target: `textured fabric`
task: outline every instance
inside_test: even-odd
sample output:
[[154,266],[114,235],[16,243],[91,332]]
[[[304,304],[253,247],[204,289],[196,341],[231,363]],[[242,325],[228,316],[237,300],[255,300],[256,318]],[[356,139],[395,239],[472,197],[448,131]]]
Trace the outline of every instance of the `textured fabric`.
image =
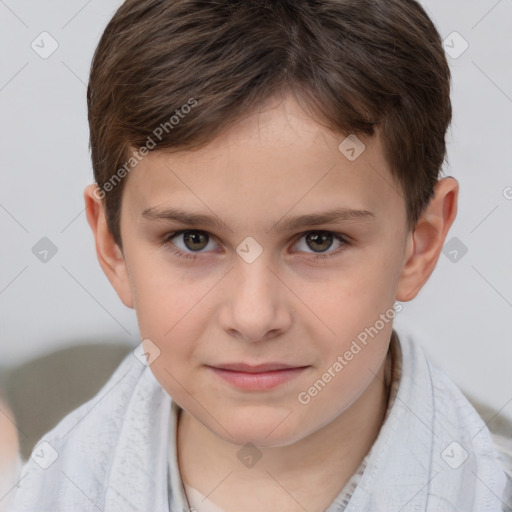
[[[9,512],[127,511],[184,512],[187,508],[179,471],[169,472],[169,451],[176,457],[169,442],[169,429],[176,431],[175,414],[171,414],[171,407],[177,407],[155,378],[150,369],[132,354],[128,354],[109,380],[95,397],[70,413],[36,445],[30,459],[22,468],[20,481]],[[400,356],[402,360],[402,375],[394,403],[368,455],[367,465],[346,507],[346,512],[450,512],[505,512],[507,477],[502,464],[508,464],[506,456],[498,453],[489,431],[473,407],[447,376],[428,361],[423,350],[407,336],[400,339]],[[327,511],[338,511],[336,500]]]

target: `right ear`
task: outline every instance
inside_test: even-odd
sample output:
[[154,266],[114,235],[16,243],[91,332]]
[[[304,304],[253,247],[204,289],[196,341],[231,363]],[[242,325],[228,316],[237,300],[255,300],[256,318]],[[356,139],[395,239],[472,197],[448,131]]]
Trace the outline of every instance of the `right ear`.
[[103,202],[100,189],[95,183],[86,187],[84,191],[84,195],[87,219],[93,233],[95,240],[97,257],[101,267],[123,303],[129,308],[133,308],[133,301],[125,258],[120,248],[115,242],[113,237],[107,225]]

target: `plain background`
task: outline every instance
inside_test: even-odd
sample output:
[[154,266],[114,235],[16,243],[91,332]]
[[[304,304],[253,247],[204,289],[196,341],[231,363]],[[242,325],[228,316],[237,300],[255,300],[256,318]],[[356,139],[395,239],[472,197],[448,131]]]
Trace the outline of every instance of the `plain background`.
[[[136,347],[140,342],[135,313],[121,303],[97,262],[92,235],[84,214],[83,189],[93,181],[88,144],[89,139],[86,105],[86,86],[91,58],[104,28],[121,0],[0,0],[0,110],[1,114],[0,133],[0,226],[2,238],[0,257],[0,366],[18,363],[60,347],[83,342],[127,342]],[[395,323],[398,332],[411,333],[432,358],[464,390],[512,418],[512,264],[512,0],[431,0],[423,2],[447,45],[448,60],[452,69],[454,121],[448,136],[448,161],[443,175],[456,177],[460,185],[459,212],[433,275],[414,301],[405,304]],[[46,31],[59,43],[56,51],[45,60],[30,47]],[[44,236],[51,240],[58,252],[43,263],[32,250]]]

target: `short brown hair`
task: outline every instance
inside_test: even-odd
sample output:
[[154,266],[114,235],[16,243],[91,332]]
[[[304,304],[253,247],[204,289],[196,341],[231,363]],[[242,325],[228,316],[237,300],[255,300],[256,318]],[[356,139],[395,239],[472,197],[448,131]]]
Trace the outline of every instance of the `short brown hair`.
[[[95,180],[101,189],[109,228],[117,244],[122,248],[120,232],[120,211],[126,164],[136,148],[174,151],[199,148],[278,92],[293,92],[301,103],[326,126],[342,133],[374,135],[377,127],[394,178],[405,198],[408,224],[412,229],[431,198],[446,154],[445,135],[451,121],[450,72],[439,33],[421,5],[416,0],[125,0],[106,27],[93,57],[87,94],[91,151]],[[117,182],[112,182],[118,169]]]

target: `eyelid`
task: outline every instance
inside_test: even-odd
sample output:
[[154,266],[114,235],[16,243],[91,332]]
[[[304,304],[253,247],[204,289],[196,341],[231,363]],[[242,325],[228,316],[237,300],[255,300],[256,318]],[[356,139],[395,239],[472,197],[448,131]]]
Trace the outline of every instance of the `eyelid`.
[[302,237],[310,233],[327,233],[331,235],[335,239],[342,243],[342,246],[337,248],[338,249],[330,250],[330,249],[326,252],[313,252],[299,251],[317,258],[323,258],[331,256],[334,256],[343,250],[347,245],[351,245],[352,241],[348,236],[343,233],[332,231],[325,229],[310,229],[296,235],[294,245],[296,245]]
[[[189,229],[183,229],[170,232],[165,234],[159,242],[159,245],[163,246],[169,243],[172,243],[171,240],[182,234],[189,232],[205,234],[207,236],[211,239],[215,240],[218,245],[219,239],[213,234],[207,231],[200,229],[193,229],[187,228]],[[191,252],[186,254],[202,254],[199,252],[195,253]]]
[[301,238],[301,237],[310,233],[327,233],[333,235],[333,237],[337,238],[338,237],[342,239],[347,242],[347,243],[351,241],[350,237],[344,233],[331,230],[327,229],[310,229],[302,232],[296,235],[293,236],[297,238]]

